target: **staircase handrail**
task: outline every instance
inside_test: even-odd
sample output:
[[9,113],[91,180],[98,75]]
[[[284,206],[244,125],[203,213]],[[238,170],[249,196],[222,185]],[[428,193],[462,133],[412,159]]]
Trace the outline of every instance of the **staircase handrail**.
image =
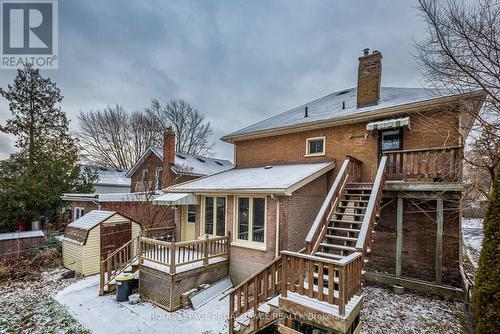
[[[105,258],[100,261],[100,289],[99,293],[101,296],[104,292],[104,287],[107,285],[137,259],[139,258],[140,252],[140,244],[141,232],[136,236],[123,245],[115,250]],[[124,262],[120,268],[108,270],[108,275],[106,278],[105,276],[107,264],[114,256],[124,249],[131,246],[131,251],[130,258]],[[138,242],[137,243],[134,248],[134,242]]]
[[356,250],[365,254],[366,250],[367,240],[371,240],[371,238],[367,238],[368,233],[373,227],[376,216],[379,212],[380,206],[380,202],[382,197],[382,193],[385,182],[385,171],[387,159],[387,156],[382,156],[379,164],[373,186],[360,230],[358,236],[356,244]]
[[307,253],[313,253],[320,239],[328,224],[330,218],[338,203],[338,199],[348,181],[352,180],[359,177],[360,169],[361,161],[351,156],[347,156],[340,169],[335,180],[326,197],[305,239]]

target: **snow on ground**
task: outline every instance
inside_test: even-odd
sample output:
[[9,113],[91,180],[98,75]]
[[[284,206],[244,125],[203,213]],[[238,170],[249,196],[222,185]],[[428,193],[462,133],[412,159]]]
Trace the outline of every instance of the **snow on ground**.
[[476,270],[478,266],[478,262],[482,244],[483,234],[483,218],[462,218],[462,230],[464,249],[468,258]]
[[28,281],[19,281],[0,286],[0,333],[88,333],[68,312],[67,310],[53,299],[58,290],[63,288],[77,281],[77,279],[61,279],[61,274],[68,271],[62,267],[42,273],[39,279]]
[[98,296],[98,286],[99,280],[98,276],[92,276],[84,279],[66,288],[59,293],[56,298],[60,303],[68,307],[71,314],[87,328],[95,334],[103,333],[108,334],[118,333],[122,334],[133,333],[174,333],[178,334],[187,333],[228,333],[227,320],[229,301],[227,297],[220,301],[217,297],[195,311],[191,309],[184,309],[170,313],[148,302],[142,302],[133,306],[126,302],[120,303],[115,300],[116,294]]
[[365,285],[363,288],[363,293],[365,297],[364,304],[361,316],[362,324],[362,334],[406,333],[404,334],[453,334],[468,333],[466,316],[463,310],[463,304],[459,303],[441,300],[438,297],[407,291],[402,295],[395,294],[392,290],[372,285]]

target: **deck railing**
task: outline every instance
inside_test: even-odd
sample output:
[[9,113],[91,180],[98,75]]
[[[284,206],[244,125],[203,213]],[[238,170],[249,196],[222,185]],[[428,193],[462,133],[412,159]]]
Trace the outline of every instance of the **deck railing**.
[[140,234],[129,241],[102,259],[100,263],[100,285],[99,294],[103,296],[105,286],[106,286],[121,273],[126,270],[128,266],[132,265],[134,261],[138,259],[139,255],[139,241],[141,236]]
[[170,238],[168,237],[174,238],[175,230],[175,226],[165,226],[163,227],[153,227],[145,228],[143,234],[144,237],[149,238],[155,239],[162,238],[160,239],[166,238]]
[[346,159],[343,163],[332,186],[329,191],[310,229],[305,241],[306,243],[306,252],[311,255],[318,247],[326,232],[330,218],[336,207],[338,205],[339,197],[348,182],[358,181],[361,176],[361,166],[362,162],[359,160],[348,155]]
[[356,252],[339,261],[327,259],[302,253],[282,251],[280,256],[230,291],[229,308],[229,322],[230,334],[234,329],[234,322],[236,318],[248,311],[253,310],[254,317],[252,318],[254,331],[259,330],[257,312],[258,306],[279,295],[285,298],[290,291],[317,300],[338,306],[340,316],[344,316],[347,303],[356,294],[360,294],[361,287],[362,253]]
[[462,146],[449,146],[447,147],[438,147],[422,149],[403,150],[387,152],[383,152],[383,155],[387,156],[386,175],[387,180],[424,181],[433,182],[444,181],[451,182],[460,181],[462,177],[461,161],[462,151]]
[[170,274],[175,274],[180,266],[191,264],[194,266],[198,265],[203,266],[209,264],[211,259],[219,257],[229,260],[230,240],[230,236],[210,237],[207,235],[204,239],[200,240],[183,241],[179,242],[169,242],[156,240],[148,238],[141,238],[141,251],[140,260],[142,265],[146,261],[156,264],[167,266]]
[[[235,318],[248,311],[253,309],[253,314],[257,316],[257,309],[259,305],[265,302],[269,299],[281,293],[281,283],[282,279],[281,270],[282,266],[281,257],[278,257],[262,269],[241,283],[230,291],[229,307],[230,311],[229,323],[230,333],[234,331],[234,322]],[[258,317],[255,316],[252,320],[254,323],[253,328],[258,330]]]
[[372,189],[367,206],[356,244],[357,251],[366,254],[371,249],[372,237],[372,231],[374,227],[376,218],[377,219],[380,212],[380,207],[382,199],[382,194],[385,182],[386,167],[387,161],[387,157],[383,156],[380,161],[376,174]]

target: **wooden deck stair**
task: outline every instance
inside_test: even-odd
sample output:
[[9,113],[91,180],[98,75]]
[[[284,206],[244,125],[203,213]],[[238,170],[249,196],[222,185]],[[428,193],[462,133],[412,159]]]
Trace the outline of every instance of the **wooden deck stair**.
[[[359,182],[361,175],[361,161],[349,156],[344,162],[306,238],[306,248],[302,253],[282,251],[280,256],[267,266],[239,285],[230,292],[230,332],[243,334],[254,333],[277,321],[277,317],[273,320],[263,321],[258,315],[262,306],[280,315],[286,315],[283,319],[296,318],[301,322],[312,323],[325,330],[346,333],[356,326],[356,331],[360,330],[359,313],[362,305],[361,286],[362,269],[371,246],[371,235],[379,215],[385,171],[386,157],[382,157],[373,183]],[[287,332],[295,331],[293,322],[280,323],[280,331]],[[269,301],[277,299],[279,305],[268,308]]]

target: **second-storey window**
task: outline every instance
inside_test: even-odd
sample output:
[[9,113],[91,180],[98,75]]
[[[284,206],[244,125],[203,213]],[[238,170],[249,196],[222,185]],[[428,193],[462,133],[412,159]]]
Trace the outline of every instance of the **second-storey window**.
[[224,236],[226,228],[226,201],[225,197],[205,197],[204,206],[204,233],[207,234],[217,236]]
[[325,153],[325,137],[318,137],[316,138],[308,138],[306,141],[306,155],[312,156],[317,155],[324,155]]
[[142,172],[142,180],[145,184],[149,179],[149,173],[148,169],[143,169]]
[[156,171],[156,188],[157,190],[161,190],[162,188],[163,168],[157,168]]
[[264,243],[265,239],[265,198],[255,197],[238,197],[237,235],[237,239],[241,240]]

